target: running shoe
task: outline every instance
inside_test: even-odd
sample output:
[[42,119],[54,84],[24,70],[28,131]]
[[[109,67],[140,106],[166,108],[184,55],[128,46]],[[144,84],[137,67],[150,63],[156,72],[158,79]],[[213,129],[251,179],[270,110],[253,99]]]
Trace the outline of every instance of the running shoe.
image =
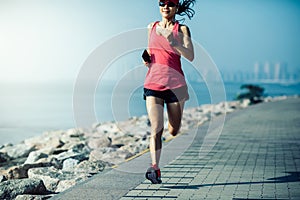
[[152,167],[148,168],[148,169],[145,175],[147,179],[151,181],[153,185],[154,184],[158,184],[162,183],[161,178],[161,174],[160,169],[156,170]]

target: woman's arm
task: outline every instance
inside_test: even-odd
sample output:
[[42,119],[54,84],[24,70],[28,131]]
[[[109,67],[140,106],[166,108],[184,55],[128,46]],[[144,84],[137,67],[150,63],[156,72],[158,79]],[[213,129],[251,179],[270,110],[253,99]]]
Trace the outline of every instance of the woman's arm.
[[[189,28],[187,26],[183,25],[181,25],[179,34],[182,34],[182,41],[183,41],[182,45],[179,45],[175,43],[173,46],[171,42],[171,44],[180,54],[190,61],[193,61],[194,59],[194,50],[191,38],[191,34]],[[174,42],[174,39],[173,40]]]
[[[151,53],[149,47],[149,41],[152,28],[154,24],[154,22],[152,23],[150,23],[147,28],[148,28],[148,49],[147,50],[149,55],[151,55]],[[143,61],[144,65],[147,67],[149,67],[150,63]]]

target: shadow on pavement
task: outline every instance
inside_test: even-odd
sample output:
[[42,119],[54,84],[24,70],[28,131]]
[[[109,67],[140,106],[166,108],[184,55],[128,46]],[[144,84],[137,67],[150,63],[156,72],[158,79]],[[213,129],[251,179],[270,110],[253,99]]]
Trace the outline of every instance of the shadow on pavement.
[[[271,183],[269,184],[280,183],[295,182],[299,182],[300,180],[300,172],[284,172],[290,175],[279,177],[271,178],[265,181],[251,182],[241,182],[223,183],[206,184],[196,185],[185,185],[167,186],[163,186],[163,188],[176,189],[198,189],[202,187],[212,186],[229,185],[238,185],[257,184],[266,184]],[[167,182],[166,184],[168,184]]]

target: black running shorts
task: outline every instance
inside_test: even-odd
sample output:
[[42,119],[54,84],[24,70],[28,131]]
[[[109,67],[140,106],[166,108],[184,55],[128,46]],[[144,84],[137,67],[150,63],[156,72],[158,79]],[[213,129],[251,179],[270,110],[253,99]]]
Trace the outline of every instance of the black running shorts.
[[145,88],[144,87],[144,92],[143,96],[145,101],[147,96],[152,96],[157,97],[163,99],[165,103],[172,103],[176,102],[185,101],[189,99],[188,89],[187,86],[183,86],[183,87],[161,91],[153,90]]

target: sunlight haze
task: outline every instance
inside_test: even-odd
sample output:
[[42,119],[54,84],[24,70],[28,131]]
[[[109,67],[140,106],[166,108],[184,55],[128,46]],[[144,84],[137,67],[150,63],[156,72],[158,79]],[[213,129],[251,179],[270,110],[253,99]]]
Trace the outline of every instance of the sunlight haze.
[[[74,81],[83,63],[92,51],[105,41],[118,34],[137,28],[145,28],[150,22],[161,19],[156,1],[150,0],[107,1],[103,2],[94,0],[82,1],[32,1],[18,1],[0,0],[0,80],[5,81],[60,81],[65,80]],[[197,13],[192,20],[186,19],[184,23],[190,27],[193,39],[203,45],[215,61],[219,68],[229,70],[243,68],[252,68],[255,61],[287,62],[292,69],[300,69],[300,59],[299,55],[300,49],[300,26],[299,22],[300,14],[300,1],[284,0],[253,0],[240,1],[234,0],[223,1],[219,0],[207,0],[205,1],[198,1],[194,8]]]

